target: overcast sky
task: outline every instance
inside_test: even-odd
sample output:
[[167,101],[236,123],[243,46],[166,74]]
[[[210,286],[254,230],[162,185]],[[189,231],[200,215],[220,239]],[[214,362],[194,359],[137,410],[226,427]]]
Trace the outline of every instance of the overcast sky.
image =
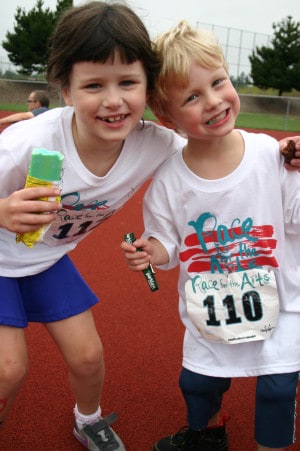
[[[238,0],[216,0],[212,1],[194,0],[128,0],[127,2],[139,15],[143,20],[147,27],[152,37],[169,28],[175,24],[179,19],[186,19],[193,25],[200,25],[207,24],[249,31],[256,33],[269,35],[273,35],[272,23],[276,23],[290,15],[295,20],[300,22],[300,5],[299,0],[257,0],[244,1]],[[14,21],[17,5],[28,11],[36,4],[36,0],[9,0],[7,1],[1,1],[0,9],[0,45],[5,37],[7,31],[13,31]],[[56,6],[56,0],[44,0],[44,7],[49,7],[53,11]],[[9,61],[1,44],[0,47],[0,55],[1,61]],[[75,0],[73,4],[77,5],[85,2],[79,0]]]

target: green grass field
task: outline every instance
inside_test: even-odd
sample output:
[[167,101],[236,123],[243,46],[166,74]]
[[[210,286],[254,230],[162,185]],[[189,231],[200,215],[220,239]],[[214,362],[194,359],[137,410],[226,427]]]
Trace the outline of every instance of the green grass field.
[[[284,115],[258,114],[260,113],[240,113],[236,122],[236,127],[253,129],[276,130],[280,130],[297,132],[300,131],[300,117],[289,117],[288,123]],[[144,119],[151,120],[155,120],[155,116],[153,114],[149,109],[145,111]]]
[[236,122],[236,127],[240,127],[254,129],[280,130],[297,132],[300,131],[300,117],[289,117],[288,119],[283,115],[277,115],[254,113],[240,113]]
[[[287,122],[286,116],[282,115],[267,114],[253,113],[240,113],[238,118],[236,122],[236,127],[255,129],[280,130],[298,132],[300,131],[300,117],[296,117],[290,116]],[[27,111],[26,105],[22,104],[12,104],[0,103],[0,110],[13,111],[17,112],[22,111]],[[149,120],[156,120],[156,119],[152,112],[148,109],[145,109],[144,119]]]

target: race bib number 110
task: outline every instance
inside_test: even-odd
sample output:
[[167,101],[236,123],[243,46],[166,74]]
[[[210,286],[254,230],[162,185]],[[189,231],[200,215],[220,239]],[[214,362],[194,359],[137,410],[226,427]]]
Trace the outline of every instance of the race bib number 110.
[[254,269],[251,270],[226,274],[198,274],[186,282],[185,287],[188,314],[202,336],[209,340],[229,344],[231,344],[268,339],[276,326],[279,312],[279,300],[274,271]]

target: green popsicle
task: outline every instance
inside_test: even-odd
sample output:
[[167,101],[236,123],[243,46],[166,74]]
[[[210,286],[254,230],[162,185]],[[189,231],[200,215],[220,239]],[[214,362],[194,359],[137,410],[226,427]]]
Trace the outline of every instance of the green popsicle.
[[34,148],[32,152],[32,156],[28,174],[33,177],[43,180],[48,181],[59,181],[61,176],[62,167],[64,156],[60,152],[56,151],[51,151],[44,148]]

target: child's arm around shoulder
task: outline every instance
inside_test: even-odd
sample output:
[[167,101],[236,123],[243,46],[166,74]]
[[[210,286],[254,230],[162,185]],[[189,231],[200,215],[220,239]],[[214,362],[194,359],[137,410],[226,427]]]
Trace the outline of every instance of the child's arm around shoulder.
[[137,239],[132,245],[127,243],[124,240],[121,244],[121,249],[123,250],[128,267],[133,271],[140,271],[145,270],[149,265],[149,261],[153,266],[157,266],[167,264],[169,260],[168,254],[165,248],[160,241],[150,236],[149,240],[141,238]]
[[300,173],[300,136],[291,136],[293,137],[288,137],[283,139],[279,141],[280,151],[281,152],[288,145],[288,141],[292,140],[295,143],[296,149],[295,157],[289,162],[291,163],[285,163],[284,165],[287,170],[298,170]]

